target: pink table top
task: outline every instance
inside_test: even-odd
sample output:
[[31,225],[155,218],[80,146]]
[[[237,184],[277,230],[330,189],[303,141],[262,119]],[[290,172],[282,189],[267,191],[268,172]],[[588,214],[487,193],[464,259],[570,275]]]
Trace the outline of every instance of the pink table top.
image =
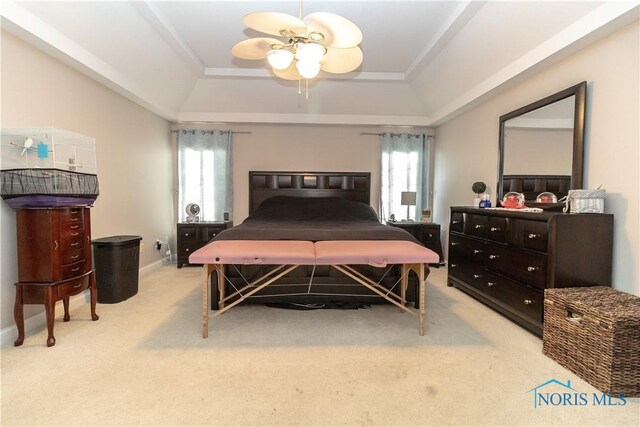
[[189,257],[189,263],[216,264],[264,264],[268,265],[285,264],[296,264],[311,265],[315,264],[315,258],[314,243],[307,241],[296,241],[222,240],[212,242],[192,253]]
[[439,256],[433,251],[415,243],[406,241],[321,241],[315,243],[316,265],[349,264],[365,264],[378,267],[383,267],[389,264],[422,263],[439,263]]

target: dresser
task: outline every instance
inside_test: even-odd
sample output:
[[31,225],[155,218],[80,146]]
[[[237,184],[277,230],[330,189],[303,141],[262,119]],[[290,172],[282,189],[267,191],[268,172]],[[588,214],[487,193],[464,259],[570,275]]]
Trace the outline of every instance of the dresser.
[[182,268],[183,265],[189,263],[188,257],[195,251],[205,245],[220,232],[227,228],[232,227],[233,223],[228,220],[223,222],[186,222],[177,224],[177,268]]
[[437,266],[444,264],[444,259],[441,242],[440,233],[440,224],[432,223],[426,223],[405,221],[395,222],[387,221],[386,225],[402,228],[411,234],[426,247],[437,253],[439,257],[439,262]]
[[613,216],[605,214],[565,214],[558,212],[545,212],[539,213],[460,207],[452,207],[450,216],[448,266],[448,285],[456,287],[538,335],[542,335],[544,289],[551,288],[593,286],[611,286],[613,234]]
[[14,310],[14,315],[18,331],[18,337],[14,344],[19,347],[24,342],[24,323],[23,304],[44,304],[48,331],[47,346],[52,346],[56,343],[53,333],[55,314],[55,302],[62,300],[64,308],[64,322],[69,321],[69,297],[90,288],[91,314],[92,320],[98,320],[95,310],[96,302],[96,285],[92,267],[90,211],[88,207],[63,207],[65,208],[18,209],[16,213],[17,227],[18,281],[16,285],[16,296]]

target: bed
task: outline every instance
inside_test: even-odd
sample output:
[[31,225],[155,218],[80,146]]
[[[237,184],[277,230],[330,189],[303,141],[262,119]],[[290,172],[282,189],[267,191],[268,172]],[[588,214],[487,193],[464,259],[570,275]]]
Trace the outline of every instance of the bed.
[[[369,173],[250,172],[250,215],[242,224],[219,233],[210,244],[190,256],[191,261],[204,264],[204,270],[207,281],[211,280],[211,309],[223,311],[239,303],[267,303],[282,302],[312,304],[340,301],[357,301],[361,303],[391,302],[404,309],[409,301],[419,308],[424,296],[424,279],[428,273],[425,263],[432,262],[437,255],[425,248],[403,229],[382,225],[369,204]],[[203,322],[208,315],[207,301],[203,298]]]

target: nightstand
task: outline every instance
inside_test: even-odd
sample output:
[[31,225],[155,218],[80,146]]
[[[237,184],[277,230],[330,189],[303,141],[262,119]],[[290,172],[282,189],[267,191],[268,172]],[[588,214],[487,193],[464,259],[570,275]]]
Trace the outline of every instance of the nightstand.
[[233,226],[232,222],[228,221],[226,222],[183,222],[177,224],[177,268],[181,268],[185,264],[189,264],[189,256],[195,251],[205,245],[220,232]]
[[386,225],[402,228],[411,234],[426,247],[437,253],[439,256],[440,261],[438,265],[444,265],[444,260],[440,236],[440,224],[432,223],[427,223],[404,221],[393,222],[387,221]]

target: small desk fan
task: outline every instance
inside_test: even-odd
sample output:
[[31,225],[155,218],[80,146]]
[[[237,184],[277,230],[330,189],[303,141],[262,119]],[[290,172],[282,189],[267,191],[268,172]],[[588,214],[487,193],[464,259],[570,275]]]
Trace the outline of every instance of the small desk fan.
[[190,203],[186,206],[185,210],[188,216],[186,220],[188,222],[199,222],[199,218],[198,216],[200,212],[200,208],[198,204],[194,203]]

